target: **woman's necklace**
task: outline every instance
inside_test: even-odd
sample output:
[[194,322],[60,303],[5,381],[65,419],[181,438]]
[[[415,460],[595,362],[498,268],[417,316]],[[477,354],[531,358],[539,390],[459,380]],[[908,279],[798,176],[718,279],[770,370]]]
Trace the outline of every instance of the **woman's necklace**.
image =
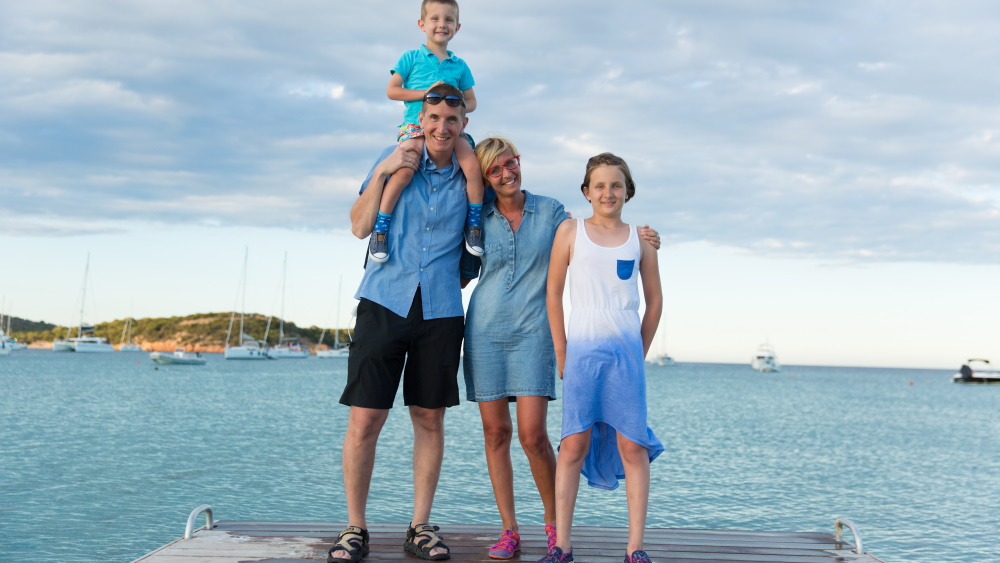
[[509,211],[504,209],[498,205],[497,208],[508,222],[512,230],[516,232],[523,217],[523,214],[525,199],[522,199],[514,209]]

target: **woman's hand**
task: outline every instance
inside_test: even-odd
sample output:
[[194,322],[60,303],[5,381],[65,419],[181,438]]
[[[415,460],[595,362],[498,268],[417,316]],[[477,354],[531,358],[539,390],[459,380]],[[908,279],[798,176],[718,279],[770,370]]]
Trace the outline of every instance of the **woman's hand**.
[[566,356],[565,351],[561,352],[556,352],[557,368],[558,377],[563,380],[563,372],[564,372]]
[[639,235],[658,251],[661,245],[660,237],[657,231],[649,227],[647,224],[639,228]]

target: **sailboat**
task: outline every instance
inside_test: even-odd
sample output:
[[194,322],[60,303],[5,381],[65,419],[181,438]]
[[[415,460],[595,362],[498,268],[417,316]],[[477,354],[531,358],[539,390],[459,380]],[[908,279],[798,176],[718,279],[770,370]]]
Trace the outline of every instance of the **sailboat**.
[[[332,349],[318,350],[316,352],[317,358],[340,358],[347,359],[349,356],[349,343],[345,344],[342,347],[339,342],[339,329],[333,329],[335,341]],[[340,306],[342,286],[342,275],[338,287],[337,317],[336,319],[338,323],[340,319]],[[324,328],[321,334],[317,347],[321,345],[325,336],[326,328]]]
[[241,280],[241,289],[239,297],[241,297],[241,308],[238,345],[231,346],[230,342],[235,316],[235,306],[231,318],[226,339],[226,346],[224,356],[226,360],[260,360],[267,359],[266,348],[262,347],[260,342],[246,334],[244,329],[245,317],[245,299],[247,275],[248,249],[245,249],[245,257]]
[[[0,310],[0,348],[5,348],[12,352],[15,351],[26,349],[27,345],[17,341],[17,339],[12,337],[12,316],[9,309],[5,317]],[[6,317],[6,333],[4,330],[3,322]],[[5,353],[0,352],[0,356]]]
[[7,337],[4,332],[3,327],[3,316],[1,311],[0,313],[0,356],[8,356],[12,351],[12,347],[8,345],[7,341]]
[[126,352],[142,352],[142,347],[133,341],[131,333],[133,319],[130,317],[126,319],[122,334],[121,341],[119,347],[119,351]]
[[282,282],[281,286],[282,290],[281,310],[279,320],[279,338],[277,346],[269,348],[267,352],[268,357],[272,359],[303,359],[308,358],[309,354],[308,349],[303,347],[299,341],[299,337],[284,337],[284,326],[286,282],[287,266],[287,251],[284,257]]
[[[64,347],[67,343],[72,347],[72,351],[83,353],[104,353],[113,352],[114,348],[106,338],[95,335],[95,327],[84,322],[87,286],[89,275],[89,265],[90,255],[88,252],[81,294],[80,323],[79,323],[76,337],[69,338],[60,344]],[[53,347],[54,350],[60,351],[55,344],[61,342],[57,340]]]

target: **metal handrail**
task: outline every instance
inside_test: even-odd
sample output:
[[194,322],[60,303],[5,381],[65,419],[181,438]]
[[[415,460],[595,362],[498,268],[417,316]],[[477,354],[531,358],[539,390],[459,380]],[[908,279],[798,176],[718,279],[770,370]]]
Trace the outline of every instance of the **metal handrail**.
[[211,530],[213,526],[213,512],[210,505],[205,504],[197,507],[190,514],[188,518],[185,532],[184,539],[189,539],[192,537],[194,525],[199,514],[203,512],[206,514],[206,523],[205,528]]
[[851,530],[856,544],[856,553],[860,555],[864,554],[862,535],[856,525],[851,521],[847,519],[837,519],[834,526],[835,536],[836,541],[840,541],[843,534],[843,527],[846,527]]

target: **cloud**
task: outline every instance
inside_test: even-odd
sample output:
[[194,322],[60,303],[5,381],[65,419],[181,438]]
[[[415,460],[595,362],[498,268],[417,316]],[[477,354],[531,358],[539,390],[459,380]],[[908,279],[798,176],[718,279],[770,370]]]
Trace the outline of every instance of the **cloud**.
[[[517,0],[503,5],[464,6],[461,30],[450,47],[473,67],[479,109],[470,115],[469,131],[478,139],[495,132],[512,138],[523,152],[526,188],[562,199],[577,212],[586,212],[578,188],[587,156],[610,149],[629,160],[640,188],[634,204],[626,207],[626,219],[657,225],[670,243],[698,241],[744,249],[754,254],[818,258],[832,263],[902,261],[996,263],[1000,258],[1000,174],[994,165],[1000,150],[1000,118],[991,77],[981,69],[996,67],[996,54],[982,38],[995,35],[1000,9],[988,1],[935,4],[864,3],[620,2],[528,3]],[[402,110],[384,97],[389,68],[401,53],[422,41],[414,19],[388,0],[344,5],[295,0],[279,9],[262,0],[223,5],[183,0],[166,6],[116,1],[90,5],[40,0],[6,8],[0,71],[9,78],[0,88],[0,194],[19,221],[18,233],[54,236],[122,217],[186,224],[328,226],[341,223],[377,151],[392,143]]]

